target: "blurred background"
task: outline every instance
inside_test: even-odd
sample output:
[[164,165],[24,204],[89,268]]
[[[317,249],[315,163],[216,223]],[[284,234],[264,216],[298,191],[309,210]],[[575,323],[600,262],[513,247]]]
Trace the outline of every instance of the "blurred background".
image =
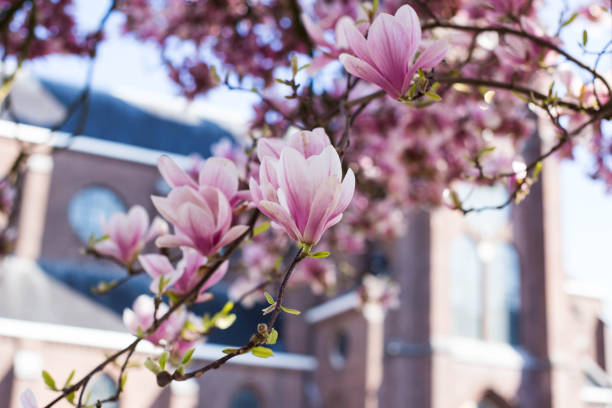
[[[446,208],[412,208],[406,213],[407,233],[395,242],[375,246],[362,257],[361,267],[381,275],[392,275],[401,287],[401,307],[386,314],[361,312],[357,293],[349,288],[332,299],[297,288],[291,301],[304,312],[299,318],[282,320],[276,356],[265,360],[246,355],[209,376],[159,389],[150,373],[139,368],[130,371],[126,392],[120,403],[105,403],[104,407],[217,407],[240,408],[293,407],[449,407],[472,408],[537,407],[612,407],[612,342],[607,322],[612,321],[612,277],[609,234],[612,229],[612,200],[605,184],[587,177],[593,158],[585,149],[576,148],[574,161],[547,163],[541,179],[521,205],[465,216]],[[193,152],[208,158],[214,149],[230,144],[242,147],[258,96],[248,92],[217,89],[188,101],[170,78],[157,45],[124,35],[124,14],[110,14],[92,72],[88,58],[54,54],[27,62],[15,80],[11,98],[11,113],[0,119],[0,172],[12,163],[22,142],[38,146],[28,160],[14,255],[3,260],[0,269],[0,408],[15,408],[22,389],[32,388],[43,403],[55,395],[44,387],[40,374],[43,368],[64,380],[73,368],[82,376],[108,353],[128,344],[131,338],[121,321],[121,313],[140,294],[148,292],[149,279],[141,276],[105,295],[94,295],[91,289],[101,282],[121,278],[123,271],[112,264],[83,255],[90,236],[101,236],[100,218],[140,203],[155,217],[149,196],[165,194],[169,188],[155,168],[159,156],[166,153],[187,169],[194,164]],[[228,330],[217,332],[195,352],[198,362],[217,359],[225,345],[241,345],[260,315],[260,306],[238,309],[238,323]],[[95,31],[109,7],[110,1],[74,1],[77,30]],[[504,200],[504,188],[464,186],[471,205],[490,205]],[[89,385],[93,400],[115,393],[117,368],[112,367]],[[214,299],[199,311],[215,312],[228,300],[228,282],[214,286]],[[549,0],[542,9],[543,19],[556,22],[562,3]],[[72,106],[87,85],[89,104]],[[156,350],[146,346],[139,350],[137,361]],[[538,133],[550,132],[545,123],[538,123]],[[563,33],[571,39],[581,27]],[[600,36],[607,42],[612,30]]]

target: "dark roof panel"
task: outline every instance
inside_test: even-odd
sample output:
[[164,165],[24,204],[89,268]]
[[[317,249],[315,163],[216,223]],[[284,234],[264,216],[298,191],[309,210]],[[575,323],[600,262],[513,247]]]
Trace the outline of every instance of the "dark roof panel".
[[[201,120],[196,124],[192,124],[159,116],[131,104],[119,98],[107,93],[93,90],[89,97],[89,109],[87,113],[83,135],[90,137],[173,153],[186,155],[196,152],[206,157],[210,155],[210,146],[223,138],[232,138],[231,133],[215,123],[205,120]],[[69,107],[80,95],[83,89],[46,79],[40,79],[41,84],[65,107]],[[72,133],[78,125],[83,107],[81,105],[60,130]]]

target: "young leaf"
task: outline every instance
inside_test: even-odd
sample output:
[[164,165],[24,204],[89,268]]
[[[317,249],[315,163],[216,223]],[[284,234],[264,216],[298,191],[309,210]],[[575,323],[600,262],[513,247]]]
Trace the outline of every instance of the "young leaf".
[[45,383],[49,388],[55,391],[57,391],[56,383],[55,382],[51,375],[45,370],[42,371],[42,376]]
[[264,292],[264,295],[269,304],[271,304],[271,305],[275,303],[274,299],[268,292]]
[[272,328],[272,330],[268,336],[266,340],[266,344],[276,344],[278,336],[278,333],[276,329]]
[[145,360],[144,365],[145,367],[155,374],[158,374],[163,371],[162,370],[160,366],[150,358],[149,357]]
[[426,92],[425,95],[429,97],[431,99],[435,101],[439,101],[443,99],[438,95],[436,93],[430,92]]
[[582,41],[583,46],[586,46],[588,39],[588,35],[586,30],[587,29],[583,30]]
[[330,254],[331,253],[326,251],[322,251],[320,252],[312,253],[308,254],[308,257],[313,258],[327,258]]
[[181,364],[186,365],[189,363],[192,357],[195,350],[193,347],[192,349],[188,350],[183,357],[182,360]]
[[124,373],[122,377],[121,376],[120,385],[120,389],[125,389],[125,385],[127,380],[127,373]]
[[225,315],[226,314],[227,314],[233,309],[234,305],[235,304],[231,301],[228,301],[224,306],[222,309],[220,313]]
[[159,365],[163,371],[164,370],[165,370],[166,363],[169,357],[169,353],[168,351],[164,351],[160,356],[158,360]]
[[268,221],[265,222],[259,225],[253,229],[253,236],[256,236],[268,230],[270,226],[270,222]]
[[225,354],[230,354],[234,353],[237,349],[233,348],[227,348],[222,350],[222,352]]
[[64,388],[68,388],[69,387],[71,382],[75,375],[75,370],[72,370],[69,376],[65,382],[64,387]]
[[72,404],[74,405],[75,403],[75,393],[74,391],[72,392],[66,396],[66,400]]
[[299,315],[302,313],[299,310],[288,308],[281,306],[281,309],[287,313],[295,315]]
[[267,358],[274,355],[273,351],[271,349],[264,347],[254,347],[251,351],[254,356],[262,358]]
[[563,22],[561,26],[563,27],[568,25],[572,23],[574,20],[579,14],[578,12],[574,12],[567,20]]

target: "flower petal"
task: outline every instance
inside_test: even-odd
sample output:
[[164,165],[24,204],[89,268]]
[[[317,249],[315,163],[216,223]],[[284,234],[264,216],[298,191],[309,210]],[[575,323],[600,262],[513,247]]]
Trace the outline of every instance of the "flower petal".
[[392,98],[397,99],[401,96],[400,90],[395,87],[372,66],[363,60],[356,58],[348,54],[341,54],[339,58],[347,71],[353,75],[377,85],[386,91]]
[[236,166],[231,160],[221,157],[212,157],[206,160],[199,174],[199,183],[200,185],[216,187],[225,194],[228,200],[231,200],[238,190],[238,172]]
[[435,42],[425,49],[424,51],[415,62],[415,67],[427,70],[432,68],[441,62],[444,58],[449,48],[449,44],[445,40],[440,40]]
[[158,168],[162,176],[171,187],[189,186],[194,188],[198,188],[196,182],[181,168],[169,157],[164,155],[159,158],[158,163]]
[[395,14],[395,19],[402,27],[406,32],[408,40],[406,44],[402,45],[407,48],[406,53],[411,56],[416,52],[420,44],[422,32],[419,18],[414,9],[408,5],[404,5],[397,10]]
[[244,233],[248,230],[248,226],[242,225],[238,225],[229,229],[224,235],[216,246],[214,251],[211,252],[216,252],[225,246],[233,242]]
[[289,211],[297,226],[301,230],[306,224],[310,207],[311,199],[314,193],[314,186],[309,175],[309,168],[306,160],[303,155],[296,150],[290,147],[286,147],[281,151],[279,181],[280,187],[286,195],[287,203]]
[[370,54],[378,71],[396,88],[401,88],[403,80],[413,54],[409,54],[410,46],[407,46],[410,40],[406,32],[400,24],[393,16],[383,13],[376,18],[369,31],[367,42]]
[[299,231],[294,220],[291,217],[288,212],[284,209],[278,204],[273,202],[267,201],[261,201],[257,207],[267,216],[277,223],[282,226],[285,231],[293,240],[297,241],[301,241],[302,235]]
[[343,38],[347,43],[351,51],[360,59],[372,65],[373,65],[373,61],[371,57],[367,42],[364,36],[351,21],[345,20],[339,20],[340,27],[338,28],[344,32]]

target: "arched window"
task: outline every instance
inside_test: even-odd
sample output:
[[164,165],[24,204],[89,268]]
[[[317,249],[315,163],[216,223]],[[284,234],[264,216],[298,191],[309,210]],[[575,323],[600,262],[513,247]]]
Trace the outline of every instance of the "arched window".
[[[514,246],[508,242],[506,232],[510,217],[510,207],[506,209],[467,214],[465,232],[454,239],[449,250],[451,293],[453,316],[453,333],[458,336],[518,344],[520,297],[520,261]],[[496,187],[478,187],[463,191],[467,207],[480,207],[504,201],[503,189]]]
[[83,242],[87,242],[91,236],[98,237],[102,236],[101,225],[102,216],[108,219],[115,212],[125,211],[126,207],[121,198],[113,191],[110,188],[98,185],[93,185],[81,189],[76,192],[69,203],[68,212],[68,220],[71,227]]
[[262,408],[262,405],[254,391],[248,387],[244,387],[239,389],[237,393],[233,396],[230,402],[229,408]]
[[478,257],[476,243],[466,235],[460,235],[452,244],[450,252],[451,283],[454,330],[455,335],[463,337],[480,338],[482,333],[482,266]]
[[[85,394],[89,396],[87,402],[89,405],[94,404],[98,401],[102,401],[116,394],[117,387],[113,379],[107,375],[101,375],[101,376],[94,378],[87,388],[87,393]],[[118,402],[106,402],[102,404],[102,408],[118,408]]]

